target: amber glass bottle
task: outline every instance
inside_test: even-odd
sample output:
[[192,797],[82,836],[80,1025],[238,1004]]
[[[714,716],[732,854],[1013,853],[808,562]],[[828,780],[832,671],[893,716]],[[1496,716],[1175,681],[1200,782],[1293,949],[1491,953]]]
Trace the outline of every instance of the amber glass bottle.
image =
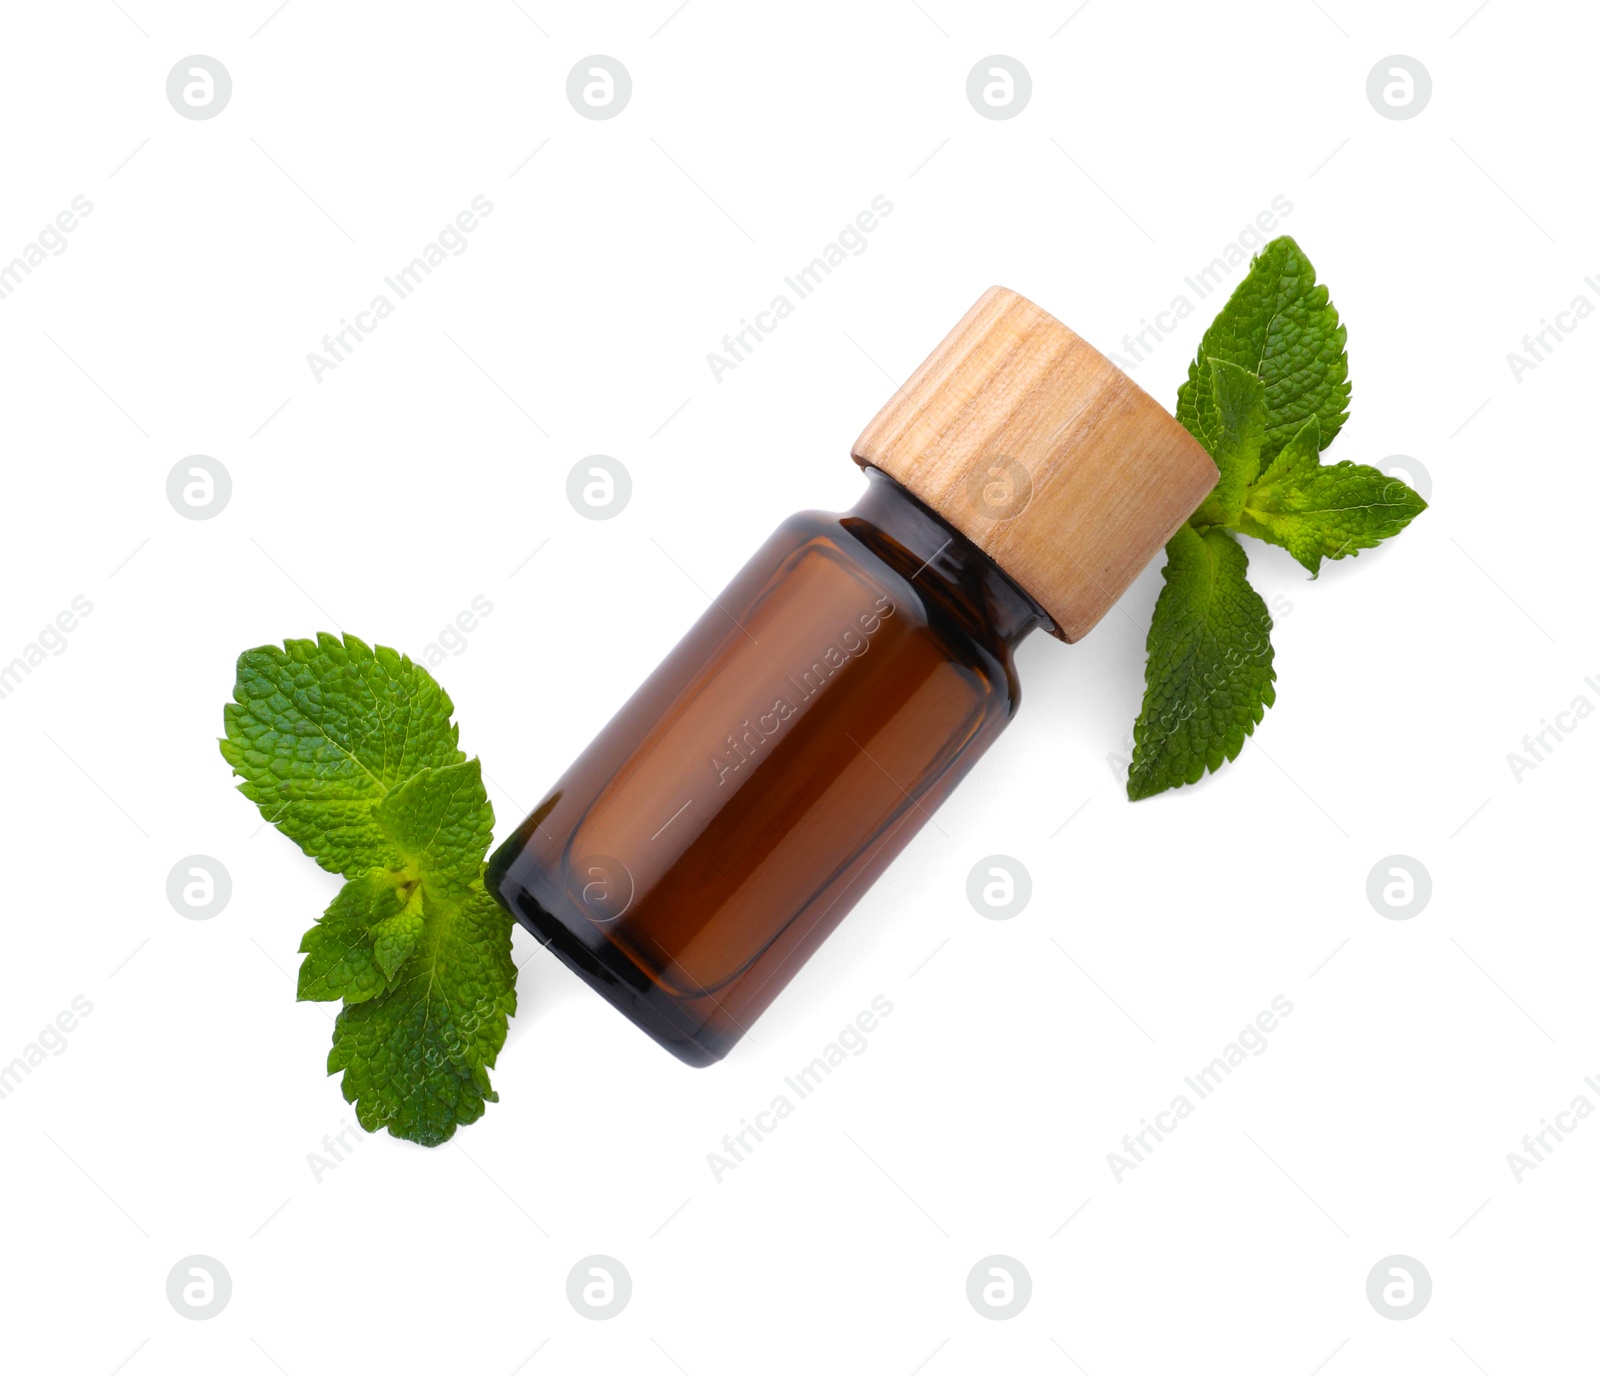
[[855,458],[867,469],[868,491],[848,514],[803,513],[785,521],[490,861],[487,883],[503,904],[580,975],[683,1061],[700,1066],[720,1060],[915,834],[1015,714],[1020,696],[1011,652],[1035,626],[1072,640],[1086,630],[1210,489],[1216,470],[1183,429],[1101,356],[1030,302],[996,287],[987,293],[856,443]]
[[870,469],[868,492],[849,514],[801,513],[782,525],[492,860],[489,883],[519,918],[668,1048],[697,1065],[719,1060],[915,833],[1015,713],[1019,696],[1011,648],[1046,617],[984,554],[891,479]]

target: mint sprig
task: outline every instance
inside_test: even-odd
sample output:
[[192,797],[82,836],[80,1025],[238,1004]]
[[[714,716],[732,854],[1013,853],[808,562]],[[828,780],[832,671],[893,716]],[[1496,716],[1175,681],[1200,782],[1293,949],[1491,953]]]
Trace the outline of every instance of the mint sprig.
[[1287,235],[1269,243],[1207,331],[1178,395],[1176,415],[1219,465],[1218,486],[1166,546],[1167,562],[1148,637],[1144,700],[1136,724],[1126,792],[1134,800],[1193,782],[1235,757],[1275,699],[1271,617],[1246,578],[1248,561],[1234,531],[1283,547],[1316,577],[1322,560],[1352,556],[1400,532],[1427,505],[1408,485],[1371,467],[1347,462],[1325,465],[1319,457],[1348,418],[1349,386],[1345,328],[1308,259]]
[[218,742],[246,797],[322,867],[345,876],[346,884],[302,942],[298,998],[342,1002],[328,1063],[328,1073],[343,1072],[342,1091],[364,1126],[434,1147],[483,1114],[486,1102],[498,1099],[488,1079],[516,1006],[516,969],[510,957],[511,918],[482,888],[483,858],[492,839],[493,817],[478,763],[459,751],[451,701],[426,670],[395,651],[325,634],[247,651],[238,660],[233,701],[224,707],[225,737]]

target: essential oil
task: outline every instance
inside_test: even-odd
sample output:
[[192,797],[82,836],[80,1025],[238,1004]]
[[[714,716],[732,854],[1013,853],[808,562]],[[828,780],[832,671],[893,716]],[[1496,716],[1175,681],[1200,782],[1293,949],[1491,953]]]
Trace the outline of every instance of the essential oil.
[[1013,292],[991,288],[864,432],[853,450],[868,489],[848,513],[805,512],[786,520],[489,861],[489,890],[569,966],[681,1060],[703,1066],[722,1058],[922,827],[1015,714],[1021,698],[1012,653],[1036,627],[1073,642],[1094,624],[1216,482],[1216,466],[1184,429],[1118,369],[1059,322]]

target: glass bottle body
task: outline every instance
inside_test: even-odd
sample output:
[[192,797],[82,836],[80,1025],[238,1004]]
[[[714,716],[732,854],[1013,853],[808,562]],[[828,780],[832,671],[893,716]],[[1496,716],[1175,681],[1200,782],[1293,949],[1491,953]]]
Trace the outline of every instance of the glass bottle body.
[[699,1066],[720,1060],[921,827],[1013,716],[1020,698],[1011,649],[1046,616],[978,549],[889,478],[869,468],[867,494],[848,514],[804,512],[785,521],[489,862],[488,884],[502,903],[579,974],[680,1059]]

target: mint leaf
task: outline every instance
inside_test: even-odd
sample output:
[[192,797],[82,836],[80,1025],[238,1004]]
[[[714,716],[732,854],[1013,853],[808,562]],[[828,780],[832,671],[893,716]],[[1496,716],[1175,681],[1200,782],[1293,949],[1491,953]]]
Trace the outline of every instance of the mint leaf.
[[386,980],[392,981],[399,970],[414,952],[425,928],[423,909],[423,892],[419,887],[401,910],[370,927],[373,959]]
[[386,1126],[393,1135],[433,1147],[451,1138],[458,1125],[476,1122],[488,1101],[498,1100],[487,1075],[505,1041],[507,1019],[516,1011],[515,968],[510,956],[511,917],[480,887],[474,886],[461,897],[442,898],[426,891],[423,900],[424,930],[416,952],[389,993],[379,999],[347,1005],[338,1017],[328,1064],[329,1074],[343,1070],[342,1091],[369,1132]]
[[1266,426],[1265,386],[1255,374],[1236,364],[1213,358],[1209,360],[1213,404],[1204,417],[1205,432],[1197,436],[1217,465],[1220,475],[1217,485],[1190,520],[1195,525],[1218,524],[1231,525],[1236,522],[1248,488],[1258,477]]
[[1235,757],[1274,698],[1270,614],[1246,579],[1247,556],[1233,536],[1217,526],[1201,531],[1185,524],[1168,543],[1163,589],[1158,597],[1147,641],[1146,689],[1141,713],[1134,729],[1134,748],[1127,785],[1129,799],[1145,798],[1171,787],[1191,783]]
[[303,1000],[329,1001],[342,998],[351,1003],[363,1002],[384,993],[394,972],[376,957],[374,932],[401,918],[421,899],[420,885],[395,871],[375,870],[348,880],[318,923],[303,938],[300,949],[306,955],[299,971],[297,997]]
[[1427,506],[1408,485],[1371,467],[1347,462],[1324,466],[1318,460],[1317,420],[1313,418],[1286,444],[1248,495],[1235,528],[1286,549],[1316,577],[1322,558],[1337,559],[1360,551],[1396,534]]
[[439,769],[422,769],[389,793],[373,808],[373,819],[409,871],[424,876],[431,891],[460,894],[480,877],[485,853],[492,840],[493,812],[482,783],[480,762],[474,759]]
[[238,789],[323,868],[352,877],[372,869],[399,868],[405,862],[374,811],[390,792],[419,770],[462,762],[450,700],[423,667],[387,648],[371,649],[358,639],[321,634],[316,641],[293,640],[248,651],[239,656],[233,701],[224,708],[226,737],[219,742],[222,754],[243,781]]
[[482,784],[480,762],[473,760],[444,768],[421,770],[386,796],[372,812],[386,840],[403,861],[400,869],[372,870],[349,881],[316,927],[306,934],[300,949],[308,955],[300,974],[299,998],[361,1002],[382,994],[415,949],[424,931],[423,892],[459,899],[481,876],[484,854],[492,839],[493,813]]
[[1345,331],[1324,287],[1316,284],[1315,270],[1293,239],[1286,236],[1271,241],[1252,262],[1251,269],[1205,334],[1178,397],[1177,419],[1204,443],[1203,433],[1214,425],[1214,402],[1206,363],[1212,358],[1234,363],[1259,376],[1265,384],[1267,423],[1261,457],[1269,461],[1312,416],[1319,421],[1322,446],[1331,442],[1346,418],[1350,392]]

